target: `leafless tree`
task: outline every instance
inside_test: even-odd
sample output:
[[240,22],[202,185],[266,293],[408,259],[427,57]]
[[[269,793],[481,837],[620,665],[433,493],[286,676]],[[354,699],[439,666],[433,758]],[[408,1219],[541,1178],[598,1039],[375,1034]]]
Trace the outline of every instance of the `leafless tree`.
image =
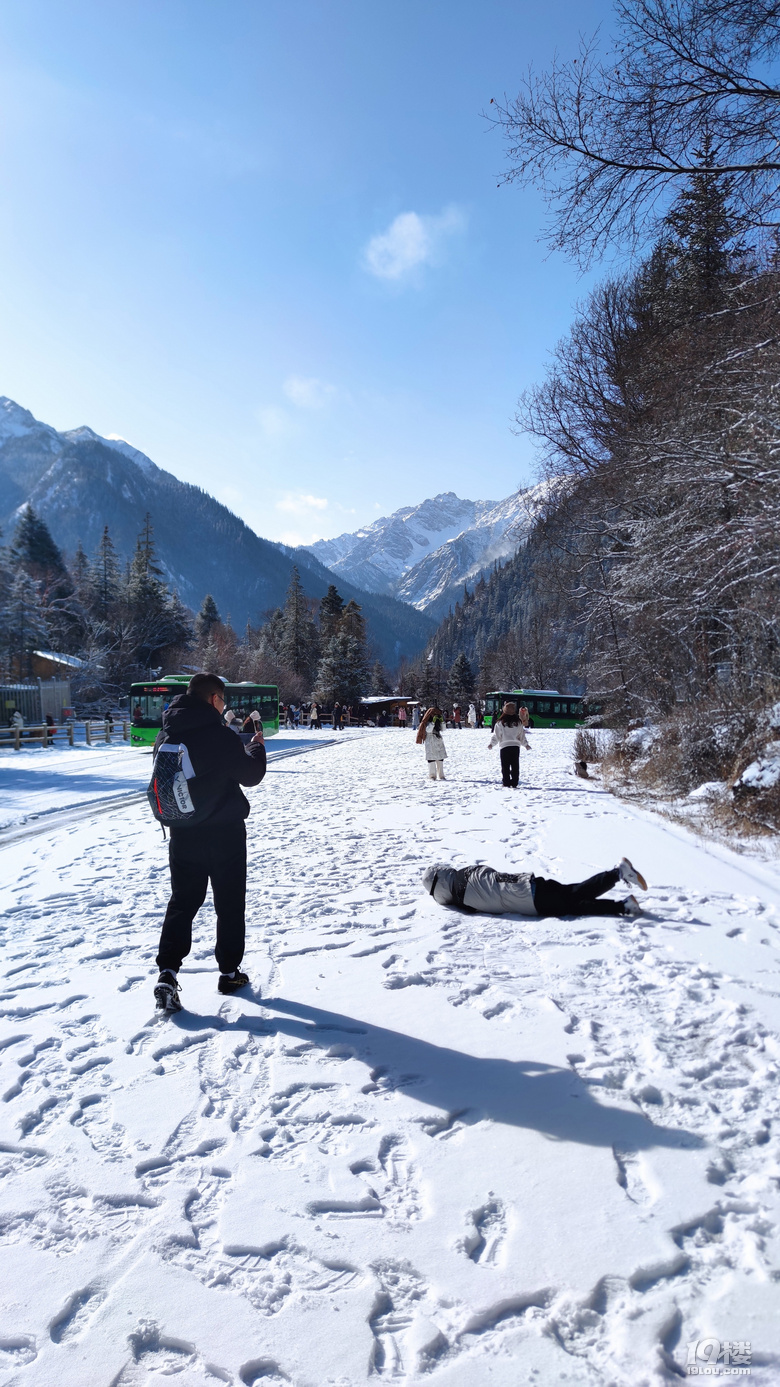
[[550,211],[549,242],[586,264],[614,241],[637,246],[654,227],[683,183],[705,163],[715,176],[728,176],[749,227],[776,226],[780,147],[780,92],[773,63],[780,48],[780,3],[776,0],[616,0],[618,34],[605,57],[600,56],[597,38],[581,39],[579,55],[568,63],[556,59],[548,72],[538,75],[530,69],[516,99],[490,103],[507,142],[509,168],[504,181],[541,186]]

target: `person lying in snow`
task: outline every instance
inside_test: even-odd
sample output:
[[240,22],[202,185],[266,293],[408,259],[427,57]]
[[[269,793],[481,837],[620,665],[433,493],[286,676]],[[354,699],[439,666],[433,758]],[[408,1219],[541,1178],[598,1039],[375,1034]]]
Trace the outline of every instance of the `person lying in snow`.
[[564,884],[529,873],[506,873],[481,865],[459,869],[443,864],[428,868],[422,878],[424,887],[437,903],[483,913],[496,914],[513,913],[533,917],[581,915],[634,916],[641,914],[641,908],[632,894],[623,900],[598,899],[620,882],[646,890],[648,883],[625,856],[616,868],[597,874],[581,883]]

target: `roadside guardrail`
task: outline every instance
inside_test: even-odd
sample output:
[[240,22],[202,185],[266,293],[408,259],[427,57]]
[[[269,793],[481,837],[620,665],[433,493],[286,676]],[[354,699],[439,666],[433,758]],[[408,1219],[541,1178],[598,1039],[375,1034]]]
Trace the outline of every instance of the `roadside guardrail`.
[[97,742],[109,744],[114,740],[130,741],[130,720],[117,721],[89,719],[82,722],[70,722],[60,725],[32,724],[21,727],[0,728],[0,750],[7,749],[19,750],[38,744],[45,748],[66,743],[73,747],[75,740],[82,741],[89,747]]

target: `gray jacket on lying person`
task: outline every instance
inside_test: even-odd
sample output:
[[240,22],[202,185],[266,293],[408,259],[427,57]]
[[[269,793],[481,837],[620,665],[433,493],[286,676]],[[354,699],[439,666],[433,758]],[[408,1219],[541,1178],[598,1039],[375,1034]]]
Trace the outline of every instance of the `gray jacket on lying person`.
[[517,914],[532,917],[583,915],[637,916],[642,911],[633,894],[623,900],[599,899],[620,881],[647,890],[646,881],[625,857],[616,868],[600,873],[580,883],[565,884],[529,873],[507,873],[482,865],[458,869],[444,863],[428,868],[422,878],[426,890],[438,904],[486,914]]

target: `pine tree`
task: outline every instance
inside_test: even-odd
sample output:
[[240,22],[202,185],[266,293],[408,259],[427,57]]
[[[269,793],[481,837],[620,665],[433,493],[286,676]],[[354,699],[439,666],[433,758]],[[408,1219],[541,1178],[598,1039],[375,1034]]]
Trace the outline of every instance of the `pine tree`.
[[296,675],[310,680],[316,664],[317,652],[317,632],[309,610],[308,600],[304,592],[297,567],[293,566],[284,609],[284,629],[279,652],[281,661]]
[[0,631],[6,654],[6,663],[11,679],[20,680],[32,677],[31,656],[36,647],[48,646],[49,632],[45,610],[41,603],[38,583],[23,569],[14,576],[8,595],[7,603],[0,618]]
[[191,645],[194,638],[194,630],[190,611],[183,604],[177,591],[175,590],[170,594],[168,607],[169,629],[169,644],[187,650]]
[[200,609],[195,620],[195,635],[199,641],[208,641],[212,627],[220,623],[221,619],[213,596],[209,593],[204,598]]
[[318,667],[316,685],[316,696],[326,704],[332,704],[337,701],[345,705],[354,706],[361,700],[368,683],[368,672],[364,646],[354,637],[342,632],[331,638]]
[[338,631],[344,607],[344,603],[334,584],[330,584],[326,593],[321,600],[319,610],[319,627],[321,644],[322,642],[323,648]]
[[146,577],[162,578],[164,570],[159,566],[156,555],[156,549],[151,514],[147,512],[144,518],[144,526],[138,537],[136,551],[136,561]]
[[22,509],[16,529],[11,550],[12,562],[22,568],[38,584],[42,602],[65,598],[74,590],[62,555],[45,522],[28,502]]
[[260,643],[263,652],[266,657],[276,662],[281,662],[281,653],[285,630],[284,614],[281,608],[277,608],[270,615],[265,625],[261,630]]
[[668,238],[662,245],[671,259],[675,284],[675,296],[681,309],[690,313],[711,312],[722,305],[725,287],[733,281],[737,264],[743,259],[745,252],[739,241],[740,222],[730,202],[728,179],[708,172],[712,162],[710,144],[707,140],[699,156],[702,161],[701,170],[691,176],[665,219]]
[[12,557],[27,570],[30,575],[39,581],[54,573],[63,574],[66,570],[62,554],[52,537],[47,525],[37,514],[32,505],[28,503],[22,509],[13,539]]
[[164,648],[175,642],[171,618],[169,593],[160,576],[162,571],[156,560],[151,517],[147,514],[129,569],[125,598],[132,629],[132,639],[137,659],[142,666],[151,667]]
[[472,668],[465,654],[461,651],[452,665],[447,683],[447,691],[448,697],[453,704],[458,704],[462,709],[467,708],[469,703],[474,698],[474,677]]
[[98,618],[105,620],[109,612],[119,599],[121,588],[121,576],[118,558],[107,525],[106,525],[97,548],[89,576],[90,608]]
[[392,693],[392,687],[388,679],[387,673],[379,660],[376,660],[372,668],[370,676],[370,691],[372,695],[388,694]]
[[91,564],[79,539],[77,546],[72,567],[72,575],[76,591],[81,595],[85,595],[88,591],[91,572]]
[[347,604],[343,611],[339,625],[339,633],[352,637],[365,646],[366,638],[366,625],[360,605],[352,599]]

